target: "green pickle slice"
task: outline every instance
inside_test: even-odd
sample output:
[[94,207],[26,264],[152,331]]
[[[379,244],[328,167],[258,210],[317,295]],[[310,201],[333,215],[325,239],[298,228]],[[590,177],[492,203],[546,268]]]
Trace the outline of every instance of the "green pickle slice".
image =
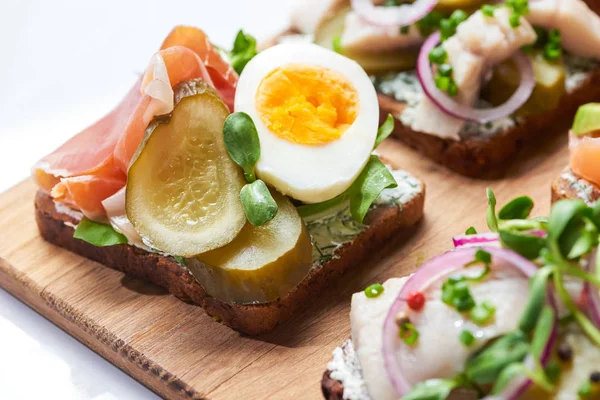
[[293,204],[284,196],[273,190],[271,191],[279,209],[274,219],[261,226],[254,226],[248,223],[231,243],[225,246],[186,260],[187,267],[210,295],[222,301],[243,304],[268,302],[286,294],[306,276],[312,264],[312,244],[306,227]]
[[[516,115],[523,117],[541,114],[549,110],[555,109],[566,92],[565,80],[566,72],[562,59],[555,61],[549,61],[545,59],[541,51],[533,51],[529,56],[532,62],[536,85],[528,101],[516,111]],[[508,60],[495,67],[491,79],[482,91],[482,98],[489,101],[495,106],[499,105],[507,101],[520,84],[520,72],[512,60]]]
[[245,183],[241,169],[231,160],[225,149],[222,128],[229,111],[212,88],[200,80],[192,80],[179,85],[175,89],[176,106],[170,117],[159,119],[151,124],[147,130],[146,135],[129,169],[126,196],[126,214],[136,229],[149,245],[171,255],[189,257],[223,246],[232,241],[247,222],[238,194]]

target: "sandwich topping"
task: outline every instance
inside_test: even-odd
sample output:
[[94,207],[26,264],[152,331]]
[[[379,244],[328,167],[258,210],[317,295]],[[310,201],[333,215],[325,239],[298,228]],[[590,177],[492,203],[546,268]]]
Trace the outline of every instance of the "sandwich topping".
[[[299,7],[293,19],[295,28],[322,46],[331,48],[358,61],[371,75],[379,92],[405,104],[386,105],[404,125],[414,130],[453,140],[460,140],[474,136],[489,137],[521,123],[521,117],[540,115],[558,107],[564,95],[580,87],[597,68],[599,59],[600,17],[582,0],[543,0],[539,1],[509,0],[504,3],[484,4],[466,1],[454,2],[447,1],[406,3],[393,1],[383,2],[337,0],[322,3],[312,24],[305,24],[300,16],[306,15],[309,5]],[[418,78],[414,85],[399,84],[413,74]],[[391,24],[400,21],[400,9],[407,24]]]
[[128,244],[173,257],[197,279],[210,295],[226,302],[241,304],[270,302],[289,293],[314,269],[336,257],[337,249],[353,241],[370,225],[369,213],[391,207],[397,212],[423,190],[421,182],[405,172],[385,165],[374,150],[394,129],[394,119],[390,116],[381,127],[376,93],[367,73],[354,61],[317,45],[302,43],[278,45],[258,54],[255,39],[240,31],[229,54],[213,45],[198,28],[179,26],[171,32],[138,81],[116,109],[34,165],[33,175],[40,187],[51,195],[58,209],[81,213],[74,236],[96,246]]
[[[591,399],[600,395],[600,386],[596,380],[600,363],[600,282],[597,273],[597,247],[599,242],[598,205],[589,206],[580,200],[561,200],[553,206],[549,217],[529,217],[534,203],[527,196],[518,197],[496,212],[496,201],[492,192],[488,191],[489,206],[487,220],[491,233],[477,234],[473,228],[454,239],[455,249],[427,262],[410,277],[385,281],[378,296],[370,296],[366,291],[353,294],[351,312],[352,352],[340,349],[348,359],[354,352],[360,368],[360,382],[354,374],[343,376],[354,387],[366,386],[367,395],[343,394],[347,399],[435,399],[458,398],[515,399]],[[340,374],[330,365],[330,377],[335,380]]]

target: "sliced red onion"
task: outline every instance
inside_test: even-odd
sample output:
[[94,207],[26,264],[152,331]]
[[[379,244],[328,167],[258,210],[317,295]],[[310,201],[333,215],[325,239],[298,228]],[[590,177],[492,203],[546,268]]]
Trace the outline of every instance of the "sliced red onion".
[[351,0],[351,5],[355,12],[364,20],[371,24],[379,26],[408,26],[419,20],[429,13],[435,6],[439,0],[417,0],[410,4],[404,4],[392,7],[374,5],[372,0]]
[[[385,364],[389,379],[399,395],[402,396],[410,390],[411,386],[404,376],[402,369],[395,355],[395,347],[399,343],[398,334],[398,327],[396,323],[396,315],[407,308],[406,301],[410,292],[421,291],[439,278],[454,270],[463,268],[467,263],[473,261],[476,249],[472,247],[466,247],[451,251],[430,260],[418,269],[407,281],[391,306],[384,322],[383,333],[383,346],[382,350]],[[534,275],[538,268],[535,264],[514,252],[509,250],[487,246],[480,246],[495,258],[502,259],[529,278]],[[550,348],[555,335],[553,331],[552,337],[542,357],[545,363],[550,353]],[[526,380],[517,386],[521,391],[524,385],[530,385],[529,379]]]
[[[600,292],[599,288],[595,285],[591,283],[586,281],[584,284],[584,291],[586,302],[587,313],[596,326],[596,327],[600,329]],[[597,250],[589,257],[587,267],[587,271],[592,274],[596,274],[596,259],[598,252]]]
[[520,108],[529,98],[535,86],[535,82],[532,64],[528,57],[521,51],[516,52],[512,58],[516,64],[521,74],[521,78],[519,87],[507,101],[500,106],[483,109],[477,109],[467,105],[460,104],[436,87],[431,66],[428,57],[429,53],[440,41],[440,33],[436,32],[427,39],[421,48],[417,62],[417,76],[425,94],[444,112],[454,117],[459,119],[483,123],[491,122],[503,118],[512,114]]
[[[453,243],[455,248],[472,247],[491,246],[496,247],[500,247],[500,242],[498,234],[493,232],[486,232],[482,233],[468,235],[460,235],[453,237]],[[542,230],[532,230],[524,232],[533,236],[544,237],[546,236],[546,232]]]
[[492,232],[484,232],[486,233],[481,233],[469,235],[459,235],[452,238],[453,242],[455,248],[489,246],[500,247],[499,234]]

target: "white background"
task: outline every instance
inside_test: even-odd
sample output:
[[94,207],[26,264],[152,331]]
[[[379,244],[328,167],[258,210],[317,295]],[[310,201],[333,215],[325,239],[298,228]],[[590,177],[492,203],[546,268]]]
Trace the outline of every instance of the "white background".
[[[205,30],[216,44],[229,48],[237,31],[241,28],[261,39],[265,39],[284,29],[287,25],[293,0],[138,0],[0,0],[0,193],[26,178],[33,163],[110,110],[127,91],[172,27],[177,24],[195,25]],[[0,288],[0,399],[154,399],[155,395],[11,296]]]

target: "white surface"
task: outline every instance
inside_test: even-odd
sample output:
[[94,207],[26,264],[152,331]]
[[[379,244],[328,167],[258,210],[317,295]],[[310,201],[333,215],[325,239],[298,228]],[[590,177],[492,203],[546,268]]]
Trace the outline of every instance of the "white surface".
[[[229,47],[238,29],[242,28],[261,39],[265,39],[286,27],[292,0],[166,0],[158,1],[106,0],[98,1],[2,0],[0,7],[0,193],[28,176],[30,165],[110,110],[123,96],[172,27],[177,24],[195,25],[205,30],[216,44]],[[5,292],[0,289],[0,399],[151,399],[157,397],[145,388]]]

